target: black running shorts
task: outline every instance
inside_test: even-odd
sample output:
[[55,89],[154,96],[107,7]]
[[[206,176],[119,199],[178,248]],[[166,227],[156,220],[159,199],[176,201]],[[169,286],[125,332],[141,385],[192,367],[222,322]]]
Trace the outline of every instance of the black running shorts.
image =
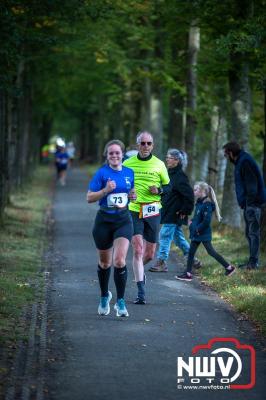
[[159,232],[160,228],[160,219],[161,219],[160,215],[146,218],[139,218],[139,214],[138,212],[130,211],[132,216],[134,233],[132,234],[135,235],[140,234],[148,242],[153,243],[157,243],[158,241]]
[[132,219],[129,211],[126,209],[113,214],[107,213],[103,210],[99,210],[96,216],[92,233],[97,249],[102,250],[106,250],[112,247],[114,240],[121,237],[126,238],[131,241],[133,233],[133,228]]

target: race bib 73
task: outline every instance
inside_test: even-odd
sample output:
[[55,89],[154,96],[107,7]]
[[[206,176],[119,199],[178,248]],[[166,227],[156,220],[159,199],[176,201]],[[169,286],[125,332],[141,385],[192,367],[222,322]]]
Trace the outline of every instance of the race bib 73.
[[107,196],[107,203],[108,207],[115,207],[122,208],[127,206],[128,200],[128,194],[126,193],[112,193]]

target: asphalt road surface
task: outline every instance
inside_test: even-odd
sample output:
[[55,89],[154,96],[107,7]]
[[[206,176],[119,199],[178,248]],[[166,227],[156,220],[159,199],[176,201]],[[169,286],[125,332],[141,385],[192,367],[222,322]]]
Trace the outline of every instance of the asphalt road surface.
[[[56,186],[53,211],[54,225],[53,241],[48,258],[47,274],[49,278],[47,293],[47,336],[45,340],[45,364],[42,374],[44,398],[54,400],[122,400],[227,399],[263,399],[265,392],[265,350],[252,325],[242,319],[222,300],[214,293],[203,286],[196,279],[191,283],[176,281],[173,275],[183,270],[181,259],[177,260],[176,254],[171,254],[168,273],[155,273],[147,272],[147,305],[143,306],[132,304],[136,294],[136,285],[133,281],[131,251],[128,256],[127,264],[129,273],[126,294],[127,307],[130,314],[129,318],[116,318],[113,308],[115,296],[113,277],[111,274],[110,286],[113,296],[110,316],[100,317],[97,313],[100,293],[97,278],[97,256],[91,232],[98,204],[87,204],[86,197],[88,178],[85,173],[76,168],[69,171],[66,187]],[[196,388],[186,389],[177,387],[177,357],[182,357],[187,364],[194,346],[208,343],[212,338],[235,338],[242,344],[254,346],[256,353],[256,373],[253,367],[250,348],[246,352],[241,354],[242,372],[237,381],[244,385],[251,382],[251,367],[256,378],[255,386],[251,389],[228,390],[216,388]],[[205,376],[200,378],[200,385],[210,385]],[[224,343],[219,344],[215,343],[213,348],[227,347]],[[187,372],[183,370],[186,383],[191,383],[188,379]],[[215,364],[216,372],[221,364]],[[235,351],[232,360],[236,363]],[[223,360],[225,369],[229,365]]]

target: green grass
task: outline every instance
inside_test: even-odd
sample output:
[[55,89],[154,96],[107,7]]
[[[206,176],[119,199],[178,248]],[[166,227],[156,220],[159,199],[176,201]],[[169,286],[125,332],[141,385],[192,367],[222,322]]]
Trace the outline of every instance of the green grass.
[[10,204],[6,208],[3,223],[0,228],[0,246],[1,250],[0,257],[0,345],[6,345],[17,341],[18,337],[24,334],[24,328],[21,323],[21,314],[24,307],[41,297],[42,293],[42,276],[40,272],[43,251],[46,243],[46,227],[44,218],[46,210],[50,204],[51,198],[49,191],[51,184],[51,180],[52,171],[47,167],[39,167],[30,182],[24,186],[24,189],[11,195]]
[[[197,256],[203,262],[204,266],[199,272],[200,278],[203,282],[217,291],[221,297],[228,301],[233,306],[235,310],[242,313],[255,323],[259,331],[266,336],[266,254],[262,252],[260,261],[261,269],[254,271],[241,270],[237,269],[236,273],[229,277],[225,277],[223,268],[212,258],[207,254],[203,246],[200,246]],[[218,228],[214,229],[213,238],[213,244],[216,250],[230,263],[238,265],[246,261],[248,257],[248,248],[246,239],[243,232],[230,229],[221,226]]]

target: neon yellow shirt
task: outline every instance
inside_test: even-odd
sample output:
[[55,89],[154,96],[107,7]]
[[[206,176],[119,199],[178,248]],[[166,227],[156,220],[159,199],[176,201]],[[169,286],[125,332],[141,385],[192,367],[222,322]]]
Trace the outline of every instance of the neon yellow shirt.
[[141,207],[142,203],[158,202],[161,209],[160,195],[155,195],[149,192],[149,187],[154,185],[159,188],[162,185],[168,184],[170,180],[168,174],[165,164],[159,159],[154,155],[148,160],[144,160],[138,159],[137,155],[131,157],[124,161],[123,165],[130,168],[134,171],[134,185],[136,190],[137,196],[137,200],[134,202],[131,201],[129,205],[129,210],[139,212]]

